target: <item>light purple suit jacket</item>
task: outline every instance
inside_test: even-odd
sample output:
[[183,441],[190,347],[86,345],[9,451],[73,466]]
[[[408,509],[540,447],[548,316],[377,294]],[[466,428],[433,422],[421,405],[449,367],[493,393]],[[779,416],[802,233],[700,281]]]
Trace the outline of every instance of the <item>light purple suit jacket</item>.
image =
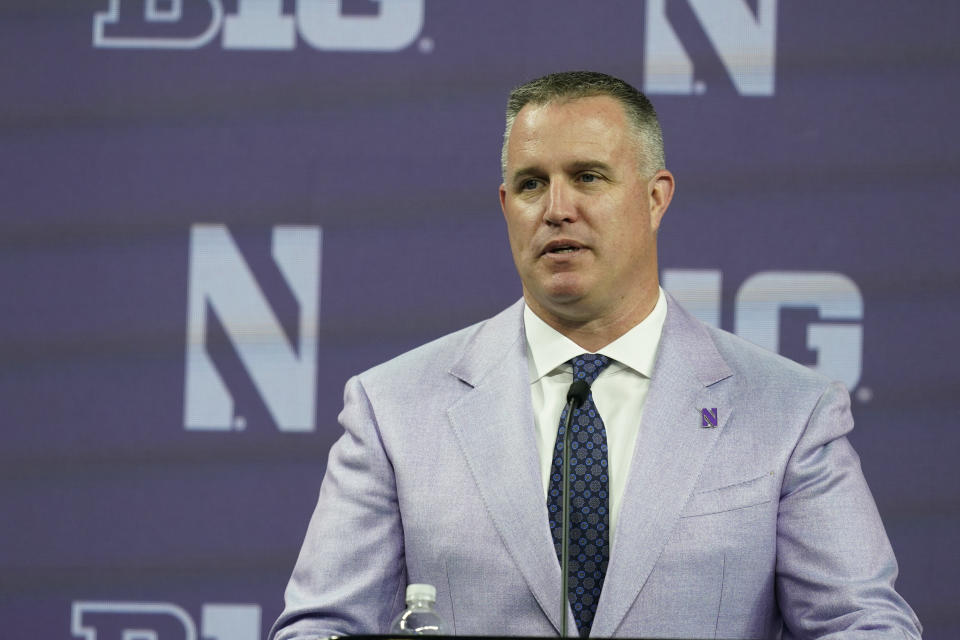
[[[792,362],[696,321],[668,296],[668,311],[591,636],[734,638],[920,638],[919,621],[893,587],[898,567],[857,458],[845,436],[853,426],[846,389]],[[435,584],[440,614],[456,634],[557,636],[560,625],[560,570],[550,533],[535,441],[521,301],[496,316],[419,348],[350,379],[340,420],[346,432],[332,449],[318,503],[286,593],[286,607],[269,637],[284,640],[336,634],[384,633],[402,608],[407,583]],[[718,426],[702,427],[702,408],[717,408]]]

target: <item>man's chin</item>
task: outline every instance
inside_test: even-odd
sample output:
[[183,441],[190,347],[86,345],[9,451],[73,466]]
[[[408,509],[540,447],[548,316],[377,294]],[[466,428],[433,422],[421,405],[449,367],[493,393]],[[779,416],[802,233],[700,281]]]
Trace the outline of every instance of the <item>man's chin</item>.
[[534,295],[529,288],[524,287],[524,296],[527,303],[534,311],[543,311],[559,317],[573,319],[589,314],[587,300],[587,289],[582,286],[568,286],[555,286],[539,290]]
[[544,297],[559,304],[567,304],[574,303],[587,295],[591,288],[589,278],[585,278],[585,274],[572,271],[555,273],[543,280],[540,289]]

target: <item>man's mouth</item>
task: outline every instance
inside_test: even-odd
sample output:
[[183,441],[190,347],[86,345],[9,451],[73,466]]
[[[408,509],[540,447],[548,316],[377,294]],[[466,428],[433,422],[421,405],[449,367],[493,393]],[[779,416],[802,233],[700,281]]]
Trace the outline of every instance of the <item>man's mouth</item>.
[[547,244],[543,251],[543,255],[549,254],[554,255],[566,255],[573,254],[585,248],[578,243],[571,241],[554,241]]

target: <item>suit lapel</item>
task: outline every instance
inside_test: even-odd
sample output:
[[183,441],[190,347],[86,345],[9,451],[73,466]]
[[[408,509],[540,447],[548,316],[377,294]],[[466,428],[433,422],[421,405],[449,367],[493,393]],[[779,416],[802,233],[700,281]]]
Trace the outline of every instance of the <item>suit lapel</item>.
[[[599,606],[591,634],[600,637],[613,635],[642,589],[678,519],[684,505],[692,491],[706,457],[721,433],[734,403],[729,396],[730,385],[714,384],[732,375],[705,328],[692,318],[668,295],[669,305],[626,487]],[[718,408],[718,427],[701,428],[701,408]]]
[[473,388],[447,410],[450,424],[491,519],[509,553],[527,582],[532,593],[553,625],[559,630],[560,588],[560,571],[549,528],[536,441],[529,385],[526,347],[522,322],[522,301],[480,326],[475,337],[450,372]]

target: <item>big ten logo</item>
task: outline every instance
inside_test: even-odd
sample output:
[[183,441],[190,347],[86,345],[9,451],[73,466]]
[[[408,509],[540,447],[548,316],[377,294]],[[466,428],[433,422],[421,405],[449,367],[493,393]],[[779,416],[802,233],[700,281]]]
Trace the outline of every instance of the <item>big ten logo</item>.
[[706,47],[695,47],[699,54],[711,57],[710,47],[740,96],[772,96],[774,92],[776,45],[777,0],[654,0],[647,0],[644,70],[644,91],[653,94],[701,94],[707,91],[707,81],[696,77],[690,42],[710,42]]
[[[190,244],[186,354],[184,427],[189,430],[227,430],[245,428],[245,417],[235,413],[235,400],[209,351],[211,331],[216,328],[228,343],[279,430],[291,432],[314,431],[320,284],[321,228],[314,226],[277,226],[272,229],[270,256],[260,267],[262,279],[271,283],[267,296],[226,226],[199,224],[191,228]],[[268,299],[285,299],[286,323],[279,319]]]
[[297,43],[297,32],[303,40],[316,49],[338,51],[395,51],[409,46],[420,33],[424,19],[424,0],[296,0],[294,15],[284,14],[283,0],[235,0],[235,13],[225,13],[223,0],[110,0],[108,8],[95,14],[93,25],[93,46],[106,48],[188,49],[202,47],[220,35],[223,49],[293,50]]
[[[194,620],[185,609],[172,603],[141,602],[76,601],[72,603],[71,622],[71,632],[75,638],[86,640],[198,640],[198,629]],[[199,631],[203,640],[261,640],[261,610],[258,605],[246,604],[203,604],[201,611]]]
[[[803,363],[830,378],[844,383],[849,391],[855,388],[861,377],[863,330],[863,298],[857,285],[845,275],[833,272],[803,272],[771,271],[754,274],[743,282],[736,293],[733,330],[739,336],[771,351],[784,352],[782,341],[786,314],[798,314],[806,326],[802,349],[810,352],[815,361]],[[662,274],[662,285],[692,314],[710,325],[719,327],[721,316],[721,273],[717,270],[665,269]],[[787,355],[796,358],[793,348]]]

